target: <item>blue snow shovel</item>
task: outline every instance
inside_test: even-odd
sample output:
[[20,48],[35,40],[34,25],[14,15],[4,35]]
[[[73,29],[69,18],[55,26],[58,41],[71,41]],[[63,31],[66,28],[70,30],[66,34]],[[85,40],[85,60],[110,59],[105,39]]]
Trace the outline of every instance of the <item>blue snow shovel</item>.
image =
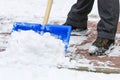
[[24,30],[24,31],[28,30],[32,30],[40,34],[43,33],[43,34],[47,32],[48,32],[53,36],[57,37],[57,38],[62,40],[65,44],[65,52],[66,52],[68,47],[71,31],[71,26],[67,26],[57,25],[47,24],[48,22],[49,16],[51,9],[53,1],[54,0],[48,0],[47,6],[44,18],[43,25],[37,23],[33,23],[21,22],[15,22],[13,26],[13,29],[11,30],[15,31]]

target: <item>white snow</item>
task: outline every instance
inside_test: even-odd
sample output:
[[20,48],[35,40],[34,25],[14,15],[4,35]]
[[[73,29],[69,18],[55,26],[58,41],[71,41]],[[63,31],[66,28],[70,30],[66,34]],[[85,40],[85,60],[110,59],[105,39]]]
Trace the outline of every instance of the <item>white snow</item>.
[[[71,65],[77,65],[75,64],[77,63],[73,62],[70,63],[68,58],[64,56],[64,45],[61,40],[55,38],[48,33],[42,36],[32,31],[23,31],[19,32],[12,32],[11,36],[7,37],[8,38],[2,37],[0,37],[0,41],[7,40],[5,39],[9,40],[7,45],[3,44],[0,44],[0,47],[5,46],[3,47],[7,47],[6,51],[2,52],[0,52],[0,80],[99,80],[119,80],[120,74],[109,74],[97,73],[81,71],[76,71],[65,69],[59,69],[55,67],[60,63]],[[11,32],[11,30],[13,26],[13,22],[20,21],[31,22],[40,23],[42,24],[43,19],[47,0],[0,0],[0,32]],[[75,0],[54,0],[49,21],[49,23],[54,20],[63,21],[66,19],[67,14],[70,9],[70,7],[77,1]],[[97,7],[96,3],[93,10],[90,15],[90,19],[93,20],[97,21],[99,19],[98,16],[96,5]],[[80,43],[80,41],[85,39],[85,37],[81,38],[75,37],[71,37],[70,43]],[[120,53],[120,51],[115,51],[119,49],[117,48],[114,52]],[[94,15],[96,16],[98,17],[94,17]],[[85,60],[84,60],[84,61],[88,62]]]
[[93,53],[99,50],[98,49],[96,46],[90,46],[88,51],[89,53]]

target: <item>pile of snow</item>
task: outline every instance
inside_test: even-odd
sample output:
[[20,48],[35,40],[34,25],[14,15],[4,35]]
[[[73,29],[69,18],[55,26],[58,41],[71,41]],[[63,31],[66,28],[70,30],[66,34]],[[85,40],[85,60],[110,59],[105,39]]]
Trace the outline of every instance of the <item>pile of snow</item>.
[[65,46],[63,42],[62,41],[62,40],[57,39],[54,37],[49,34],[51,33],[46,33],[43,35],[41,35],[33,31],[22,31],[18,32],[13,32],[9,40],[8,41],[7,49],[2,54],[1,52],[0,65],[4,65],[5,63],[5,65],[13,63],[27,64],[42,65],[56,65],[58,62],[59,61],[63,60],[64,56],[64,46]]

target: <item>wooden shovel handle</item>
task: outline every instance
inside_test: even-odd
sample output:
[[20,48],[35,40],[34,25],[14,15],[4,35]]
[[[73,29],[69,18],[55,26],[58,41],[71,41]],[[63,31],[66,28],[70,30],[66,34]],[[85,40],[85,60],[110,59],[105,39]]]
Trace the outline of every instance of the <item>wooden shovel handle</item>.
[[48,0],[48,1],[45,14],[43,22],[43,24],[47,24],[48,22],[49,17],[52,5],[53,1],[54,0]]

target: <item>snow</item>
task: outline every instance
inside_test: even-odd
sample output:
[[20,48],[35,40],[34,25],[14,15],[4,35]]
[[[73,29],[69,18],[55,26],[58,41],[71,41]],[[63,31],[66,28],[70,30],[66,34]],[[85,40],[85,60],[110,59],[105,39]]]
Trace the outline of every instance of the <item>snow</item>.
[[90,46],[89,51],[89,53],[93,53],[99,50],[98,49],[96,46]]
[[[6,51],[2,52],[0,52],[0,80],[99,80],[97,79],[104,80],[119,80],[120,74],[109,74],[97,73],[81,71],[76,71],[65,69],[59,69],[56,67],[59,63],[71,65],[76,65],[76,63],[74,62],[69,62],[69,58],[65,57],[64,50],[64,42],[63,44],[61,40],[55,38],[48,33],[42,36],[32,31],[23,31],[19,32],[12,32],[11,36],[10,36],[6,38],[2,36],[0,40],[1,41],[8,39],[8,44],[6,45],[1,43],[0,47],[5,46],[3,47],[7,47]],[[43,19],[47,0],[0,0],[0,32],[11,32],[11,30],[13,26],[13,22],[20,21],[31,22],[40,23],[42,24]],[[77,0],[54,0],[49,21],[49,23],[51,23],[50,21],[58,20],[60,21],[64,21],[70,8],[76,1]],[[96,5],[95,3],[94,8],[90,14],[90,20],[95,20],[95,21],[99,20]],[[85,37],[77,38],[79,37],[71,37],[70,43],[80,43],[80,41],[85,39]],[[113,52],[116,53],[120,53],[118,49],[117,49]],[[84,60],[84,61],[88,62],[85,60]],[[96,17],[93,16],[98,16]]]

